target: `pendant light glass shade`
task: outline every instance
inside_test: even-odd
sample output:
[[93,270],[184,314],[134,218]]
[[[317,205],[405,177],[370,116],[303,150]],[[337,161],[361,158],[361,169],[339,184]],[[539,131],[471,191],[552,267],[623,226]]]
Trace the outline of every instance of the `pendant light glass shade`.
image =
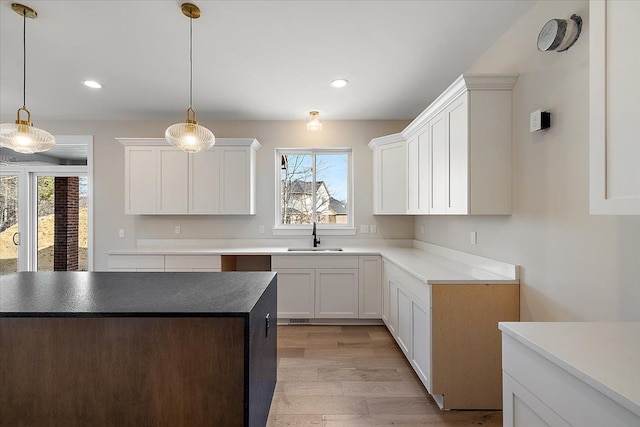
[[[18,109],[18,118],[15,123],[6,123],[0,125],[0,145],[17,152],[29,154],[46,151],[52,148],[55,144],[55,137],[48,132],[33,126],[30,120],[30,112],[25,108]],[[20,120],[20,111],[25,110],[28,115],[27,121]]]
[[[55,140],[54,136],[43,130],[33,126],[31,119],[31,114],[26,107],[26,18],[35,19],[37,16],[37,12],[31,8],[14,2],[11,6],[16,13],[23,17],[23,106],[17,110],[17,120],[13,123],[6,123],[0,124],[0,145],[20,153],[30,154],[50,150],[55,144]],[[20,114],[22,110],[27,113],[27,120],[21,120]]]
[[[187,112],[187,120],[183,123],[179,123],[172,125],[165,130],[165,139],[172,145],[184,151],[193,153],[209,149],[215,144],[215,136],[210,130],[205,127],[198,125],[195,119],[195,112],[190,108]],[[193,115],[193,119],[191,119],[191,112]]]
[[195,112],[192,107],[192,77],[193,71],[192,50],[192,20],[200,17],[201,13],[198,7],[189,3],[184,3],[181,7],[182,13],[190,19],[190,29],[189,48],[190,58],[189,107],[187,110],[187,118],[185,122],[172,125],[167,128],[165,132],[165,138],[169,143],[177,148],[190,153],[194,153],[209,149],[215,144],[215,135],[207,128],[197,124]]
[[319,112],[317,111],[312,111],[309,113],[309,117],[306,126],[307,130],[314,131],[318,131],[322,130],[323,126],[321,121],[319,117]]

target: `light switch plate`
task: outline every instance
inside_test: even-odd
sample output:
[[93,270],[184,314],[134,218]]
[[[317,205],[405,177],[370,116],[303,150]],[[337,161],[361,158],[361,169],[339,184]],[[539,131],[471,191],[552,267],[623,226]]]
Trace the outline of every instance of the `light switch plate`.
[[125,229],[119,229],[119,236],[120,238],[124,238],[125,236]]
[[373,224],[371,225],[370,226],[370,233],[374,234],[377,233],[377,225]]
[[181,232],[181,227],[178,225],[176,225],[175,228],[175,234],[180,234]]
[[471,244],[476,245],[477,243],[477,232],[473,231],[472,231],[470,235],[470,240]]
[[363,234],[368,234],[369,232],[369,226],[366,224],[362,224],[360,227],[360,233]]
[[530,115],[530,132],[535,132],[541,130],[546,129],[550,127],[550,113],[546,111],[539,110],[534,111]]

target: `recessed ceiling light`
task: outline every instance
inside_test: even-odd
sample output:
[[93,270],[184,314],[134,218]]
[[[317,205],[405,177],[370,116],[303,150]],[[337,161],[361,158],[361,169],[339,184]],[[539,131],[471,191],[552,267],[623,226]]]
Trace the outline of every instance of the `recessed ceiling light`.
[[330,85],[335,88],[341,88],[345,87],[348,83],[348,80],[344,79],[336,79],[331,82]]
[[99,89],[102,88],[102,84],[99,83],[99,82],[91,80],[87,80],[82,82],[85,86],[95,89]]

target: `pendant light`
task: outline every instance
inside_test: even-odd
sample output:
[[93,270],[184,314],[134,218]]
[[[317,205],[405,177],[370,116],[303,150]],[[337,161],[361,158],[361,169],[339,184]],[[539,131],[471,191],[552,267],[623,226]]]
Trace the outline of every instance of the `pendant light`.
[[307,130],[314,131],[318,131],[322,130],[323,126],[321,121],[319,117],[319,112],[317,111],[310,111],[308,120],[306,126]]
[[[37,12],[31,8],[14,2],[11,6],[15,12],[23,17],[23,106],[17,110],[17,120],[13,123],[6,123],[0,124],[0,145],[20,153],[25,153],[29,154],[49,150],[54,146],[55,142],[54,136],[43,130],[33,126],[31,119],[31,114],[26,107],[26,18],[35,19],[37,16]],[[21,116],[21,112],[26,113],[26,120],[22,120]]]
[[192,40],[192,21],[199,18],[201,14],[200,10],[196,5],[189,3],[184,3],[181,7],[182,13],[189,18],[190,25],[189,52],[190,75],[189,86],[189,107],[187,110],[187,117],[185,122],[175,124],[167,128],[165,132],[165,137],[168,142],[174,146],[184,151],[194,153],[211,148],[215,143],[215,137],[213,133],[205,127],[198,125],[196,119],[196,114],[192,107],[192,83],[193,77]]

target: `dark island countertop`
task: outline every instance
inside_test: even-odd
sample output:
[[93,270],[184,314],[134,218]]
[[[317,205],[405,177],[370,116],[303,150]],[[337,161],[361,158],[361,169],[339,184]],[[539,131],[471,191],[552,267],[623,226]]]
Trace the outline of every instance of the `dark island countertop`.
[[0,277],[0,317],[193,317],[200,316],[235,317],[248,315],[277,274],[273,272],[225,272],[221,273],[201,272],[22,272]]

